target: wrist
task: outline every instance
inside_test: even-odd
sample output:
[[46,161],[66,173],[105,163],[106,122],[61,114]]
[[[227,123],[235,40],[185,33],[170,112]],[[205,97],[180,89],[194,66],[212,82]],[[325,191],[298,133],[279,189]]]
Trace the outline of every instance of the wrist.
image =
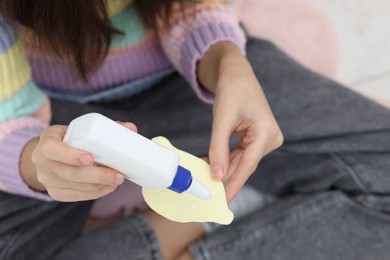
[[40,191],[46,191],[45,187],[38,181],[36,168],[33,162],[32,161],[32,156],[33,152],[39,141],[38,137],[31,140],[25,145],[25,146],[22,152],[20,162],[20,171],[22,179],[23,179],[28,186],[35,190]]
[[242,88],[251,85],[249,84],[241,84],[244,82],[249,83],[248,81],[253,78],[253,71],[252,67],[247,59],[242,55],[233,54],[229,55],[226,55],[220,60],[219,65],[219,70],[217,82],[215,84],[215,92],[216,96],[220,91],[228,89],[229,87],[237,90],[238,86],[240,86],[240,89],[243,90]]
[[207,52],[203,59],[199,62],[198,67],[198,73],[197,73],[199,81],[206,89],[215,94],[217,91],[218,83],[223,76],[228,68],[235,64],[245,62],[246,59],[241,52],[237,46],[230,42],[226,41],[224,42],[220,42],[212,46]]

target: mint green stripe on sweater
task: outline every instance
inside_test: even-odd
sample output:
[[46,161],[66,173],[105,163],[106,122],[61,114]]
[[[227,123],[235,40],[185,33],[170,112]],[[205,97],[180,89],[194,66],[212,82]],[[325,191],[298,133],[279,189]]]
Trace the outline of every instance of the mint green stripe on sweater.
[[16,93],[10,98],[1,103],[0,104],[0,123],[10,120],[10,119],[24,116],[28,116],[33,114],[38,111],[43,104],[45,100],[44,96],[34,83],[30,80],[25,84],[21,90]]
[[123,35],[115,35],[112,40],[111,47],[119,47],[130,46],[141,41],[145,38],[146,34],[146,30],[138,13],[134,6],[135,5],[131,5],[117,15],[111,18],[111,23],[113,27],[123,32]]

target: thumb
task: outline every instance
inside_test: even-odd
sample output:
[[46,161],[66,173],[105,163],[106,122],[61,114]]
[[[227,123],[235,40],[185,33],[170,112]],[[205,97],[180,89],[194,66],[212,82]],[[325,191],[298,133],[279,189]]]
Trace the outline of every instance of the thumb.
[[118,121],[116,122],[118,123],[132,131],[137,132],[138,132],[138,129],[136,125],[130,122],[126,122]]
[[229,146],[229,142],[232,131],[231,126],[226,120],[216,118],[213,120],[211,140],[209,152],[209,157],[212,174],[213,178],[217,180],[222,180],[226,175],[229,165],[229,155],[230,151]]

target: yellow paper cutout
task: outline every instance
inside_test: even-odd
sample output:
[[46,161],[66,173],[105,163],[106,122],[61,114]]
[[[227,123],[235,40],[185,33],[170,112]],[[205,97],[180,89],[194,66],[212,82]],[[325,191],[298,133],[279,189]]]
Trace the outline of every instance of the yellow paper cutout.
[[213,222],[226,225],[231,223],[234,217],[227,205],[225,190],[222,182],[213,180],[211,176],[210,167],[205,161],[193,155],[180,150],[176,148],[164,137],[156,137],[151,140],[179,154],[180,158],[179,164],[183,167],[191,171],[193,178],[205,185],[213,191],[213,197],[208,200],[203,200],[185,192],[179,194],[166,188],[162,189],[152,189],[142,188],[142,193],[147,204],[152,209],[161,215],[173,221],[184,223],[189,222]]

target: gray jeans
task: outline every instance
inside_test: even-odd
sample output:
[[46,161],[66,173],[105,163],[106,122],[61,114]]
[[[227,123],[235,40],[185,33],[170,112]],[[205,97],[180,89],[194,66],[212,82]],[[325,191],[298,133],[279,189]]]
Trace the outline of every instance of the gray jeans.
[[[284,54],[270,42],[250,38],[247,46],[248,56],[261,83],[285,137],[285,143],[281,148],[264,158],[247,184],[275,196],[277,200],[252,214],[214,232],[191,246],[190,250],[195,259],[295,259],[299,260],[344,259],[390,259],[390,111],[343,87],[306,69]],[[88,214],[90,203],[49,203],[0,193],[0,259],[160,259],[158,241],[148,222],[140,215],[133,215],[80,238],[80,230]],[[76,116],[93,111],[102,113],[116,120],[131,121],[138,125],[140,133],[148,137],[159,135],[167,136],[178,147],[198,155],[207,155],[210,137],[211,117],[211,106],[201,104],[181,77],[172,75],[150,90],[128,99],[107,104],[80,105],[66,101],[53,100],[54,123],[67,123]]]

